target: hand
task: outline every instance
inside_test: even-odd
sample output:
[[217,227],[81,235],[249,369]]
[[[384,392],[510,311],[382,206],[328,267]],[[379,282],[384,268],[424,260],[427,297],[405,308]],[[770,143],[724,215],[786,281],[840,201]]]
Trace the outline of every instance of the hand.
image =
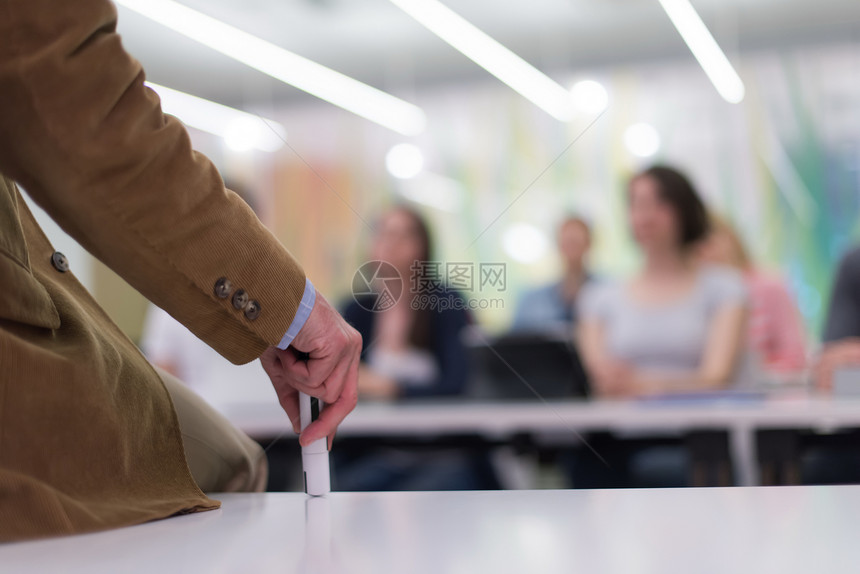
[[305,446],[327,435],[330,446],[338,425],[354,408],[357,402],[357,379],[362,342],[360,334],[347,324],[318,291],[314,306],[306,322],[288,349],[284,350],[273,347],[264,352],[260,359],[264,369],[269,376],[276,391],[281,405],[289,417],[295,432],[300,433],[300,420],[298,400],[298,391],[321,399],[326,405],[317,421],[308,426],[300,435],[300,445]]
[[626,363],[618,361],[610,360],[595,366],[592,370],[591,374],[594,379],[596,389],[601,396],[615,398],[624,398],[634,395],[636,390],[635,379],[635,374],[632,368]]
[[860,366],[860,338],[849,338],[826,345],[819,355],[813,369],[813,377],[816,387],[823,390],[831,390],[833,374],[838,368],[849,366],[855,367]]
[[359,395],[371,399],[377,399],[390,400],[396,398],[399,390],[396,382],[387,377],[385,377],[366,367],[360,367],[359,374]]

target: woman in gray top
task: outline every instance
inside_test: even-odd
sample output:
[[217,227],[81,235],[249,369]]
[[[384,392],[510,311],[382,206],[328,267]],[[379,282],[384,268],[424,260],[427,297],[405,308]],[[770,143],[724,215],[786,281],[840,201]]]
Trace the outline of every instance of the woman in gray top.
[[698,264],[693,248],[708,232],[708,219],[705,207],[686,177],[672,168],[655,166],[635,176],[629,185],[629,214],[633,237],[644,255],[644,263],[640,271],[627,281],[605,282],[586,287],[579,304],[580,323],[578,330],[580,349],[596,395],[607,397],[626,397],[678,391],[709,390],[724,387],[734,381],[742,353],[746,316],[746,290],[741,276],[732,269]]

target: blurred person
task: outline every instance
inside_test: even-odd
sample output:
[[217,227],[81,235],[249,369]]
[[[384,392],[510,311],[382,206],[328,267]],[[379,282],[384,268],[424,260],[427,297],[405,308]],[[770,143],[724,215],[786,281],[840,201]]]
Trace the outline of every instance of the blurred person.
[[[629,219],[634,240],[644,256],[642,268],[630,279],[593,283],[585,287],[579,303],[578,344],[594,395],[606,398],[626,398],[667,393],[704,391],[725,388],[742,377],[743,339],[746,328],[747,293],[741,275],[731,268],[704,264],[697,259],[696,246],[709,232],[709,218],[702,200],[686,177],[674,168],[656,165],[634,176],[628,185]],[[574,457],[572,473],[574,487],[724,485],[732,482],[729,461],[718,454],[726,437],[702,437],[694,432],[687,437],[687,449],[650,439],[620,440],[611,435],[596,435],[591,442],[611,463],[599,466],[587,452]]]
[[[468,374],[468,354],[462,339],[463,329],[472,322],[461,297],[432,277],[425,278],[418,277],[425,262],[433,265],[430,231],[419,213],[400,205],[386,213],[379,219],[372,242],[371,259],[393,265],[402,281],[402,294],[392,306],[382,311],[372,309],[376,295],[360,295],[352,299],[343,309],[344,318],[361,334],[365,343],[361,358],[359,393],[363,398],[388,399],[461,394],[464,389]],[[416,283],[421,283],[420,288],[415,290]],[[384,287],[378,282],[374,288]]]
[[818,388],[828,390],[832,388],[834,372],[844,369],[860,369],[860,248],[855,248],[846,254],[841,261],[833,289],[822,339],[824,344],[814,366],[814,382]]
[[157,94],[145,86],[142,65],[125,52],[117,33],[117,7],[107,0],[64,2],[31,0],[0,3],[0,255],[0,453],[0,541],[72,534],[120,527],[221,506],[203,493],[259,489],[266,470],[264,452],[170,375],[153,367],[76,279],[67,258],[53,248],[24,201],[19,186],[71,236],[153,302],[170,313],[229,360],[240,364],[260,359],[294,428],[298,431],[299,391],[324,399],[328,408],[299,437],[303,445],[330,436],[355,404],[360,337],[314,288],[298,262],[264,227],[240,198],[227,189],[212,162],[192,149],[188,133],[177,119],[163,114]]
[[783,282],[778,278],[763,271],[753,265],[745,248],[735,229],[727,222],[719,218],[712,218],[711,230],[701,246],[699,253],[704,262],[730,266],[742,273],[748,289],[750,298],[750,312],[747,337],[747,342],[761,362],[764,371],[778,374],[795,373],[803,370],[806,365],[806,349],[804,327],[796,305]]
[[[834,283],[822,337],[823,345],[813,365],[813,381],[816,388],[828,392],[833,390],[835,378],[840,371],[853,371],[855,380],[860,379],[860,247],[848,251],[841,260]],[[860,454],[857,449],[860,442],[860,429],[845,429],[832,433],[798,432],[798,454],[790,458],[792,463],[799,462],[800,483],[808,484],[860,484]]]
[[631,279],[589,285],[584,290],[579,307],[581,317],[578,332],[580,348],[595,394],[605,397],[628,397],[668,392],[717,389],[729,386],[739,375],[746,321],[747,293],[742,277],[734,269],[699,263],[694,248],[708,234],[709,222],[705,207],[694,188],[683,174],[669,167],[655,166],[633,177],[629,186],[629,214],[633,237],[644,257],[643,267]]
[[559,327],[570,333],[576,320],[576,300],[582,288],[590,278],[585,263],[591,244],[591,229],[585,220],[575,215],[565,219],[558,228],[557,241],[558,250],[563,264],[563,274],[560,280],[528,291],[523,295],[517,307],[512,329],[516,331],[524,331],[545,330]]
[[[371,250],[371,259],[392,265],[402,281],[402,290],[393,305],[375,310],[374,303],[386,287],[385,282],[377,280],[373,285],[376,294],[357,295],[344,307],[343,316],[362,336],[365,343],[361,358],[359,391],[361,400],[390,400],[460,395],[464,390],[468,374],[468,353],[462,340],[463,330],[472,322],[459,294],[445,288],[432,271],[426,278],[421,276],[427,263],[434,270],[430,232],[423,218],[409,207],[398,206],[383,214],[376,225]],[[338,489],[352,491],[402,490],[465,490],[497,488],[498,484],[485,451],[461,448],[445,448],[431,444],[416,445],[412,448],[397,446],[382,446],[353,441],[352,448],[342,447],[333,457],[335,482]]]
[[[758,370],[775,382],[784,382],[800,376],[806,365],[806,350],[804,329],[797,306],[780,278],[767,273],[754,266],[743,243],[732,225],[717,216],[711,219],[711,230],[699,249],[699,254],[704,262],[730,266],[742,273],[750,295],[750,317],[747,333],[747,344],[755,357]],[[795,460],[782,456],[796,443],[797,433],[793,431],[770,429],[757,432],[756,451],[758,456],[760,480],[763,485],[788,484],[798,484],[800,480],[800,469]]]

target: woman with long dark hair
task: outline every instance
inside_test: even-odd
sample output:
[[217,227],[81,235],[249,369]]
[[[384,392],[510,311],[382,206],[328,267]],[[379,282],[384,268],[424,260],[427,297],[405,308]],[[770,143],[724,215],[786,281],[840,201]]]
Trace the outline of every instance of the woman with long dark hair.
[[[367,282],[372,289],[355,297],[345,308],[344,317],[361,333],[364,343],[359,379],[359,391],[362,400],[389,400],[460,394],[465,388],[468,371],[468,355],[460,334],[471,321],[464,300],[444,285],[445,264],[433,260],[430,233],[422,217],[410,208],[399,206],[386,212],[377,222],[371,250],[371,262],[358,278],[358,292]],[[462,490],[498,488],[498,483],[485,451],[481,449],[431,445],[397,446],[363,442],[359,439],[334,454],[333,462],[336,487],[340,490],[360,491],[397,490]]]
[[458,294],[446,288],[438,274],[444,274],[445,264],[433,261],[431,236],[428,227],[421,216],[410,208],[398,206],[385,213],[377,222],[371,250],[371,259],[382,267],[369,267],[377,276],[371,277],[373,292],[358,295],[344,308],[344,316],[362,335],[364,342],[359,392],[365,398],[386,399],[421,396],[456,395],[463,391],[468,373],[467,352],[461,340],[461,331],[471,322],[464,303]]

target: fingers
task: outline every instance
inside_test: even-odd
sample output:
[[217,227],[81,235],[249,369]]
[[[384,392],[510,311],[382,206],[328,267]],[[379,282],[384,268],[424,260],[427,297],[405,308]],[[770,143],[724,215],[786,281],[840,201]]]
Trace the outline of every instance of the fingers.
[[348,354],[344,354],[326,380],[319,387],[304,386],[298,390],[320,398],[327,404],[334,403],[340,396],[349,379],[350,372],[356,359]]
[[819,363],[838,365],[846,363],[851,363],[860,361],[860,343],[850,340],[842,341],[826,346],[819,356]]
[[263,368],[267,374],[271,378],[280,374],[281,370],[280,360],[278,354],[278,349],[274,347],[269,347],[260,357],[260,361]]
[[343,378],[341,389],[336,399],[322,410],[319,419],[307,427],[300,437],[300,445],[305,446],[321,438],[326,437],[332,438],[338,426],[355,407],[357,403],[358,356],[356,355],[349,363]]
[[294,386],[300,384],[306,386],[310,385],[311,377],[311,367],[309,359],[304,358],[304,356],[291,347],[284,351],[279,351],[281,373],[287,383]]
[[813,377],[818,388],[827,391],[832,389],[834,371],[847,367],[851,367],[860,365],[860,343],[854,340],[847,340],[834,343],[826,347],[819,356],[817,362],[813,368]]
[[319,419],[307,427],[300,435],[300,442],[301,446],[307,446],[315,441],[325,437],[333,437],[336,431],[338,426],[353,409],[357,400],[357,395],[346,393],[333,403],[326,406],[321,413]]
[[838,358],[838,360],[841,364],[847,366],[855,366],[860,363],[860,348],[854,347],[850,347],[843,350],[843,351]]
[[[291,348],[283,352],[281,364],[283,376],[288,384],[310,395],[321,398],[327,402],[334,401],[341,386],[336,372],[346,360],[350,358],[350,345],[341,345],[339,340],[327,344],[333,344],[337,351],[331,352],[324,348],[314,350],[307,354],[298,352]],[[327,389],[333,388],[334,392]]]
[[301,358],[299,353],[292,349],[282,350],[275,347],[269,347],[259,359],[264,370],[273,382],[282,380],[291,385],[297,382],[305,384],[310,380],[309,371],[306,361]]
[[[321,366],[311,358],[308,363],[311,373],[309,379],[301,381],[293,379],[288,381],[301,391],[312,396],[320,398],[327,403],[334,403],[341,394],[344,387],[349,379],[350,370],[357,371],[360,358],[361,344],[361,336],[350,327],[346,326],[344,331],[346,344],[342,347],[337,355],[330,360],[327,360],[325,365]],[[317,379],[325,374],[324,378]]]
[[324,437],[333,438],[336,428],[356,405],[358,371],[361,349],[361,337],[358,332],[347,324],[319,293],[314,308],[290,348],[286,351],[271,349],[261,356],[261,362],[277,391],[281,405],[290,417],[294,430],[299,430],[298,391],[322,399],[326,404],[318,420],[307,427],[300,436],[300,443],[305,446]]
[[278,391],[278,398],[280,404],[290,419],[293,431],[297,434],[301,433],[300,422],[300,412],[298,391],[292,388],[286,388],[282,391]]
[[[299,384],[308,387],[319,387],[328,379],[340,360],[349,344],[349,328],[344,320],[330,305],[321,293],[317,293],[315,304],[306,322],[293,341],[290,348],[290,355],[284,362],[285,373],[290,384]],[[306,353],[301,359],[296,350]]]
[[293,429],[297,435],[300,431],[298,409],[298,404],[297,391],[289,386],[283,383],[283,369],[281,360],[278,354],[280,350],[273,347],[264,352],[259,359],[264,370],[270,379],[275,390],[280,404],[290,419]]
[[[341,386],[335,372],[346,362],[347,366],[352,357],[354,346],[350,331],[352,330],[342,319],[338,318],[340,323],[333,328],[323,347],[310,352],[310,357],[307,363],[309,372],[309,379],[303,383],[313,388],[325,384],[330,386],[333,380],[337,382],[338,390]],[[334,400],[335,396],[330,398]]]

